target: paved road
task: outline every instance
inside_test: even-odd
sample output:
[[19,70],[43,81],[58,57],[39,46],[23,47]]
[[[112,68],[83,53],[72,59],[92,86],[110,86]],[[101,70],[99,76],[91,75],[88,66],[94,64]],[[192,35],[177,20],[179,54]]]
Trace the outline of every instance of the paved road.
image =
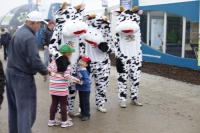
[[[94,97],[94,85],[92,85],[91,100],[91,118],[89,121],[83,122],[78,118],[74,118],[73,121],[74,125],[72,127],[64,128],[58,127],[48,127],[47,122],[49,118],[49,109],[51,101],[50,96],[48,92],[48,82],[44,83],[43,78],[39,73],[35,77],[38,90],[37,93],[38,98],[37,115],[37,119],[33,127],[33,133],[200,133],[200,86],[193,85],[180,82],[144,73],[142,73],[141,84],[139,92],[139,100],[143,103],[143,107],[137,107],[130,104],[130,99],[127,100],[127,108],[123,109],[119,107],[117,95],[117,91],[116,72],[114,67],[112,67],[111,72],[110,80],[110,84],[108,89],[107,94],[108,101],[105,106],[109,112],[105,113],[101,113],[96,110],[95,102]],[[7,126],[7,101],[5,96],[5,100],[2,107],[3,108],[0,112],[0,133],[8,133]],[[75,110],[78,110],[78,96],[77,98],[75,108]],[[0,59],[3,60],[2,50],[0,50]],[[6,61],[3,61],[4,69],[6,65]],[[42,57],[42,52],[40,52],[40,53]]]

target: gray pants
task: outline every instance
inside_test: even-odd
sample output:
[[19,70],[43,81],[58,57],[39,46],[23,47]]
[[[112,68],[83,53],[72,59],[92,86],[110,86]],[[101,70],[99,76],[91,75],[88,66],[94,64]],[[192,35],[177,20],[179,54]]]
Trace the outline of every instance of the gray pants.
[[44,50],[44,63],[48,68],[49,58],[50,60],[49,50]]
[[8,68],[6,70],[6,87],[8,103],[8,111],[9,109],[8,115],[8,119],[9,133],[32,133],[31,129],[35,121],[36,117],[36,89],[34,77],[33,75],[26,74],[16,69]]

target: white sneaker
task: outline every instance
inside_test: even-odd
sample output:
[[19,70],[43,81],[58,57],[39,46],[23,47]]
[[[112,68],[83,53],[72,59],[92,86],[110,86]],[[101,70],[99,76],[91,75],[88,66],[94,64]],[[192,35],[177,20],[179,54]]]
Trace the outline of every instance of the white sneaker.
[[68,120],[64,122],[62,122],[61,127],[63,128],[68,127],[73,125],[73,122],[72,122]]
[[136,100],[131,100],[131,104],[138,106],[142,106],[142,103],[141,103]]
[[52,127],[53,126],[62,124],[61,123],[61,122],[55,119],[56,120],[49,120],[48,122],[48,126]]
[[120,104],[121,109],[122,108],[126,108],[126,102],[125,101],[121,101]]
[[100,106],[101,107],[97,107],[97,111],[98,110],[103,113],[106,113],[107,111],[104,107]]

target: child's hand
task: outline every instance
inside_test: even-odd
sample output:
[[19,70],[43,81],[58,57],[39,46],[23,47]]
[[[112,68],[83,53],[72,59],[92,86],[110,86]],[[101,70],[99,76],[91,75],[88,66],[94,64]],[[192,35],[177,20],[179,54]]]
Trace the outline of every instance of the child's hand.
[[73,80],[73,82],[78,83],[81,81],[79,79],[74,77]]

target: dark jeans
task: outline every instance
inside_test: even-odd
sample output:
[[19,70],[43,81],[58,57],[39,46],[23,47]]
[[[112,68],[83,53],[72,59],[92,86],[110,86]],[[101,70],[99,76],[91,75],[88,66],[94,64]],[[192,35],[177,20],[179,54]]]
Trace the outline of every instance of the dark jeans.
[[90,116],[90,100],[89,102],[90,98],[90,91],[79,91],[79,98],[81,111],[81,115],[84,116]]
[[26,74],[16,69],[8,68],[6,70],[6,87],[8,103],[8,111],[9,109],[8,115],[9,133],[32,133],[31,129],[35,121],[36,117],[36,89],[34,77],[33,75]]
[[61,113],[62,121],[66,121],[67,119],[67,115],[66,114],[67,110],[66,105],[67,107],[67,96],[60,96],[52,95],[52,103],[50,109],[50,120],[54,120],[55,119],[55,115],[57,111],[58,104],[60,103],[61,111]]
[[9,47],[9,44],[5,44],[3,45],[4,53],[4,60],[8,59],[7,58],[8,51]]

